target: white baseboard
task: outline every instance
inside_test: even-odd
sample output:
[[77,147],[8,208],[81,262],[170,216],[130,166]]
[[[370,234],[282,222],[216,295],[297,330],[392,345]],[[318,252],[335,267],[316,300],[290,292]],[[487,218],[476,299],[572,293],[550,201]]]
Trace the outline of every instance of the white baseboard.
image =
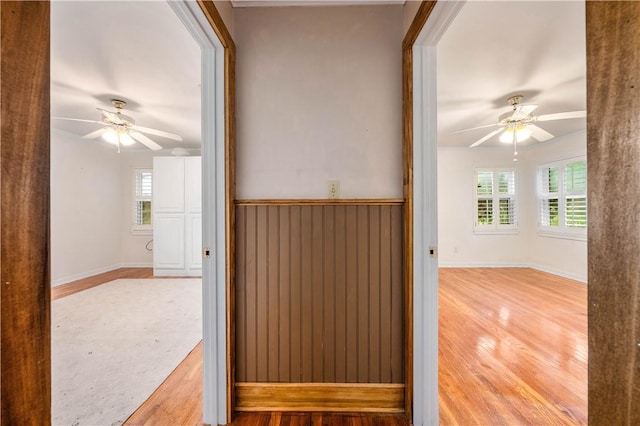
[[530,265],[525,263],[494,263],[472,262],[439,262],[438,267],[447,268],[515,268],[530,267]]
[[71,282],[103,273],[108,272],[122,268],[149,268],[153,267],[153,264],[149,262],[150,263],[124,263],[112,265],[105,267],[89,271],[68,276],[59,278],[52,280],[51,286],[53,287]]
[[588,282],[587,277],[580,275],[571,273],[548,267],[535,264],[531,264],[530,267],[534,269],[560,276],[566,278],[581,282],[587,284]]
[[152,268],[154,263],[150,262],[141,262],[135,263],[122,263],[121,266],[123,268]]
[[438,267],[443,268],[510,268],[525,267],[534,269],[577,281],[587,284],[587,278],[581,275],[575,274],[568,272],[536,264],[520,263],[493,263],[471,262],[440,262]]
[[95,275],[111,271],[121,268],[121,264],[116,264],[76,274],[68,276],[55,279],[51,283],[52,287],[64,284],[81,279],[89,277]]

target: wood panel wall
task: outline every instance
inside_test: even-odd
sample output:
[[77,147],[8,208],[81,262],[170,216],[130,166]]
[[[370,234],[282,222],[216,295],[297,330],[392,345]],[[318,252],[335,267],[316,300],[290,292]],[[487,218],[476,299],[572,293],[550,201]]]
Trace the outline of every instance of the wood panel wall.
[[640,2],[587,2],[587,110],[587,141],[589,197],[589,240],[588,244],[589,312],[589,389],[588,404],[590,425],[625,425],[640,424],[640,263],[638,259],[640,248],[640,145],[638,138],[640,127]]
[[403,284],[402,203],[391,203],[306,205],[276,204],[238,205],[236,227],[236,382],[335,383],[403,383],[404,332],[403,327]]

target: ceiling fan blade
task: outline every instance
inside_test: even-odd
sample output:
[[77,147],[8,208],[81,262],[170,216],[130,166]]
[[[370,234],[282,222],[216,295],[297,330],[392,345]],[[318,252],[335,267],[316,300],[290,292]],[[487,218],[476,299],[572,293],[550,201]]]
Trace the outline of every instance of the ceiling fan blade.
[[86,135],[82,136],[82,138],[91,139],[99,137],[108,130],[108,127],[104,127],[102,128],[97,130]]
[[51,117],[52,119],[61,120],[73,121],[84,122],[101,124],[105,124],[103,122],[94,120],[78,119],[74,118],[58,117]]
[[495,135],[499,133],[503,130],[503,127],[500,128],[495,130],[494,130],[480,139],[473,143],[470,147],[475,147],[483,143]]
[[107,119],[116,124],[122,124],[124,123],[121,119],[117,113],[114,113],[98,107],[97,110],[101,111],[104,116],[108,118]]
[[501,125],[497,123],[493,124],[486,125],[470,128],[460,130],[450,133],[451,134],[457,134],[469,131],[486,128],[493,127]]
[[181,136],[176,134],[156,129],[139,126],[136,125],[135,128],[137,131],[150,134],[159,136],[171,139],[178,141],[182,141],[183,139]]
[[531,114],[538,106],[533,104],[529,104],[531,105],[518,105],[513,113],[511,117],[512,120],[521,120],[525,118]]
[[163,148],[155,142],[144,135],[143,134],[136,131],[130,131],[129,134],[135,139],[150,149],[155,151],[160,150]]
[[535,121],[541,122],[546,121],[577,118],[582,118],[586,117],[586,110],[579,110],[581,111],[560,112],[562,113],[546,114],[535,117]]
[[531,124],[527,127],[531,130],[531,136],[539,141],[543,142],[548,140],[554,138],[554,135],[539,127],[535,125]]

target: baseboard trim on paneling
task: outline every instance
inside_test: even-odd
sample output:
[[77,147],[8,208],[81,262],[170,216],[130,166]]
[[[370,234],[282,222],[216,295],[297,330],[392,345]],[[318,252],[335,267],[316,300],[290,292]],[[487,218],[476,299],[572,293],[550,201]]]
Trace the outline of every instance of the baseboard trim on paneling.
[[492,263],[470,262],[442,262],[437,265],[441,268],[529,268],[541,271],[587,284],[587,278],[581,275],[575,274],[560,270],[536,264],[526,263]]
[[64,277],[53,280],[51,284],[53,287],[86,278],[103,273],[112,271],[124,267],[120,264],[116,264],[108,266],[85,272],[80,273],[69,276]]
[[388,413],[404,413],[405,384],[367,384],[345,383],[259,383],[239,382],[235,384],[236,411],[246,412],[269,411],[333,412],[365,412]]

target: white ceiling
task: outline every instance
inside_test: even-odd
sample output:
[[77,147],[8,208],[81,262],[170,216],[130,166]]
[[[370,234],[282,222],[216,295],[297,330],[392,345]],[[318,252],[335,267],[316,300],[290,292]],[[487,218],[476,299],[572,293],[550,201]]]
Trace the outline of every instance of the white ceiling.
[[[525,96],[523,103],[539,105],[534,115],[586,109],[585,8],[582,1],[537,1],[493,2],[471,1],[466,4],[437,45],[438,113],[438,145],[452,147],[467,147],[493,129],[483,129],[452,135],[455,131],[497,122],[498,116],[511,110],[506,98],[519,93]],[[583,118],[541,123],[537,125],[557,136],[585,129],[587,121]],[[480,147],[501,146],[496,135]],[[523,144],[536,143],[531,139]]]
[[[200,145],[200,48],[165,1],[142,2],[130,1],[56,1],[51,4],[51,116],[99,120],[100,114],[96,107],[114,110],[109,99],[120,98],[128,102],[124,113],[133,117],[138,125],[176,133],[184,137],[183,147],[197,149]],[[101,127],[97,124],[65,121],[53,119],[51,127],[82,136]],[[170,139],[148,135],[167,150],[181,144]],[[127,149],[144,150],[142,144],[136,144]]]
[[[51,116],[99,120],[100,114],[96,107],[111,109],[110,98],[121,98],[128,102],[127,111],[141,125],[181,134],[186,148],[198,148],[200,144],[200,49],[165,1],[76,2],[58,1],[52,3],[51,54]],[[471,1],[467,3],[438,44],[438,145],[466,147],[489,131],[484,129],[452,135],[455,131],[496,122],[499,115],[510,110],[506,98],[515,94],[525,94],[525,102],[539,105],[535,115],[586,109],[584,2],[579,1],[557,2],[538,1],[494,2]],[[584,118],[538,123],[548,131],[558,136],[585,129],[586,125]],[[52,120],[52,127],[83,136],[98,128],[96,124]],[[167,150],[180,144],[161,137],[150,136]],[[234,0],[235,7],[256,6],[252,0]],[[495,136],[481,147],[500,146]],[[144,149],[139,143],[129,149]]]

